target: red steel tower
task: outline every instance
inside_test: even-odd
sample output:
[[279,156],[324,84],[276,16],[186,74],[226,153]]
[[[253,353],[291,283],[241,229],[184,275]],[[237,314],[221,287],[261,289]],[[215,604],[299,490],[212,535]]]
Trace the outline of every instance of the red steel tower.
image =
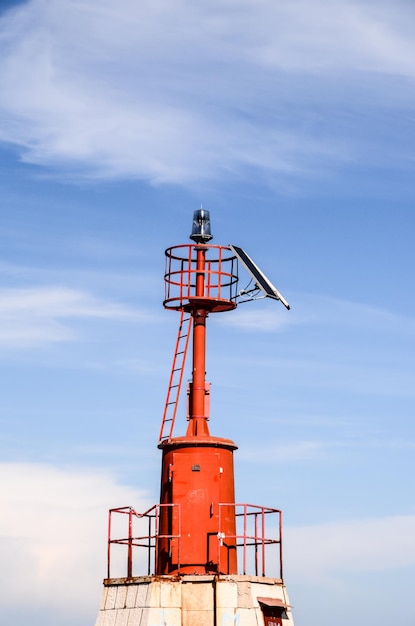
[[[209,384],[205,381],[206,359],[206,323],[209,314],[233,310],[236,306],[236,288],[237,282],[235,258],[228,248],[207,244],[211,238],[208,212],[201,210],[195,213],[191,237],[195,244],[176,246],[166,250],[166,262],[165,283],[166,287],[165,308],[180,311],[182,316],[160,435],[159,447],[163,452],[162,464],[160,528],[158,543],[156,574],[188,573],[195,574],[217,573],[237,574],[237,567],[233,452],[237,447],[232,441],[211,436],[209,430]],[[191,328],[193,332],[192,375],[188,390],[188,428],[184,437],[172,437],[179,387],[185,359],[178,365],[176,356],[181,352],[183,333],[188,337]],[[218,532],[225,536],[218,545]],[[178,548],[180,534],[180,553]]]
[[[125,626],[159,623],[174,626],[218,626],[226,622],[250,625],[293,625],[292,618],[282,574],[282,543],[281,510],[235,502],[233,452],[238,448],[232,440],[212,436],[208,427],[210,386],[206,379],[206,325],[209,314],[233,311],[240,299],[255,299],[260,294],[279,300],[289,309],[283,297],[244,251],[236,246],[218,246],[209,244],[211,236],[209,211],[201,209],[194,212],[191,242],[166,249],[165,288],[164,308],[180,312],[180,320],[158,445],[162,452],[160,503],[143,513],[138,513],[131,507],[111,509],[109,517],[108,556],[108,574],[104,584],[104,600],[95,626]],[[175,422],[189,343],[192,336],[192,369],[187,395],[187,430],[184,436],[173,436]],[[127,548],[127,575],[115,577],[112,573],[112,551],[117,545]],[[248,271],[254,284],[253,289],[238,291],[238,261]],[[140,549],[146,552],[147,574],[136,575],[134,555]],[[114,516],[126,520],[126,532],[119,538],[113,538]]]

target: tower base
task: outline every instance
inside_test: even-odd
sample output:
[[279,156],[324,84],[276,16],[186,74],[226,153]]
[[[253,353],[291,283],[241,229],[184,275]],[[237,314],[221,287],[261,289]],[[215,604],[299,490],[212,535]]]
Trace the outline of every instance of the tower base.
[[95,626],[280,626],[294,626],[285,585],[281,579],[242,575],[213,576],[207,575],[185,575],[180,577],[162,576],[147,576],[128,578],[113,578],[104,580],[104,587],[101,606]]

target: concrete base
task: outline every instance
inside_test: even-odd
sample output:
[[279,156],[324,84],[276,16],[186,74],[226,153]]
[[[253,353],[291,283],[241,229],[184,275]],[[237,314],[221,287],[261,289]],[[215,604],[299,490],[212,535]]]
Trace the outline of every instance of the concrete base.
[[142,577],[110,579],[105,580],[101,606],[95,626],[264,626],[265,622],[258,598],[279,600],[288,607],[287,612],[288,617],[282,620],[283,626],[294,626],[285,585],[280,579],[241,575],[219,576],[196,576],[186,575],[179,577],[164,577],[146,576]]

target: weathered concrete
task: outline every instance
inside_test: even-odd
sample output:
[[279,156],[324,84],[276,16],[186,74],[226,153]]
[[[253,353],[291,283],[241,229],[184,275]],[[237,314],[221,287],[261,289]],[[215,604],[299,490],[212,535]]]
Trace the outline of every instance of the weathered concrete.
[[[264,626],[264,618],[258,600],[262,597],[280,600],[289,607],[289,602],[285,586],[280,579],[240,575],[218,576],[187,576],[178,577],[155,577],[147,576],[143,577],[111,579],[105,580],[101,606],[95,626]],[[291,611],[288,607],[288,619],[283,620],[284,626],[293,626]]]

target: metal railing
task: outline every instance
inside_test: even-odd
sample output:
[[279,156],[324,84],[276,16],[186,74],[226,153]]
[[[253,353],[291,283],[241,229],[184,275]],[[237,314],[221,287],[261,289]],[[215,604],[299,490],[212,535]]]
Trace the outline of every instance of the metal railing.
[[[187,306],[189,302],[196,297],[196,289],[197,277],[201,273],[197,262],[197,250],[203,248],[206,252],[203,271],[204,279],[204,292],[202,296],[206,305],[212,312],[235,309],[235,302],[237,295],[238,278],[237,269],[238,265],[237,260],[228,247],[212,245],[207,245],[200,246],[192,244],[184,244],[171,247],[165,251],[166,263],[164,278],[165,282],[165,294],[164,305],[166,309],[181,310]],[[210,300],[211,306],[207,305]]]
[[[161,535],[159,531],[160,509],[163,507],[178,507],[180,516],[180,505],[176,504],[156,504],[143,513],[137,513],[133,507],[122,507],[109,510],[108,523],[107,571],[107,578],[111,578],[112,570],[112,549],[114,545],[122,545],[127,547],[127,563],[126,576],[130,579],[133,575],[133,548],[141,548],[140,556],[144,554],[146,558],[145,562],[139,561],[139,565],[146,571],[147,575],[154,573],[157,556],[158,539],[178,539],[178,556],[180,565],[180,535]],[[113,528],[113,518],[116,514],[123,516],[127,519],[127,532],[120,538],[112,538]],[[179,528],[180,526],[180,517],[179,518]]]
[[[238,559],[238,571],[243,574],[252,573],[257,576],[271,575],[283,579],[282,542],[282,511],[274,508],[242,503],[219,503],[219,510],[223,507],[235,507],[236,534],[225,536],[221,531],[221,523],[222,515],[219,515],[218,546],[218,560],[220,556],[219,546],[226,545],[227,540],[233,540],[229,543],[232,547],[236,544]],[[267,536],[269,532],[271,536]]]
[[[282,540],[282,512],[277,509],[255,505],[235,503],[219,503],[217,542],[218,553],[217,560],[219,573],[221,569],[220,559],[224,557],[223,547],[234,550],[236,545],[238,561],[238,573],[278,578],[283,579]],[[156,504],[143,513],[138,513],[131,507],[114,508],[109,511],[108,531],[107,578],[111,578],[113,561],[112,551],[115,545],[125,546],[127,551],[127,567],[125,572],[125,556],[122,560],[122,570],[129,579],[135,575],[154,574],[157,560],[158,539],[177,540],[177,569],[180,574],[180,504]],[[177,519],[179,532],[173,535],[159,534],[160,507],[178,507]],[[236,535],[225,535],[221,530],[221,520],[224,514],[229,515],[229,507],[234,508],[236,527]],[[115,515],[119,515],[118,521],[125,519],[127,527],[120,538],[113,538]],[[142,568],[140,574],[134,572],[134,566]],[[137,556],[138,548],[141,552]]]

